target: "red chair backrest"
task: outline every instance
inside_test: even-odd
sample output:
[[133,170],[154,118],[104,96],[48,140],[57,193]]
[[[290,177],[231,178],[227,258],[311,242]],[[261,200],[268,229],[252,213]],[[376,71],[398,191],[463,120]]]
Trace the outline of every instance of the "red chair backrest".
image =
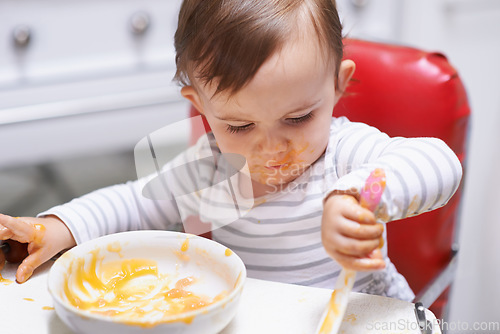
[[[358,121],[374,126],[391,136],[418,137],[436,137],[445,141],[463,162],[465,158],[466,137],[470,112],[465,89],[456,71],[442,54],[424,51],[413,48],[349,39],[345,39],[345,58],[353,60],[357,65],[353,79],[345,93],[333,111],[333,116],[346,116],[352,121]],[[434,211],[388,224],[388,246],[389,256],[400,272],[405,276],[415,293],[420,292],[450,261],[461,193],[461,187],[446,206]],[[432,310],[438,318],[447,300],[447,291],[433,305]],[[193,142],[204,131],[210,129],[205,122],[205,129],[193,129]],[[198,115],[197,110],[191,109],[191,115]]]
[[[418,137],[436,137],[445,141],[457,155],[463,164],[466,154],[466,139],[470,112],[465,89],[456,71],[441,53],[427,52],[413,48],[355,40],[345,40],[345,58],[351,59],[357,64],[351,85],[334,109],[333,116],[346,116],[352,121],[360,121],[376,127],[391,136]],[[399,270],[407,279],[410,285],[417,294],[447,265],[452,255],[451,251],[458,219],[459,204],[462,186],[446,206],[434,211],[388,224],[388,246],[389,256]],[[443,294],[434,304],[432,310],[439,317],[448,296]]]

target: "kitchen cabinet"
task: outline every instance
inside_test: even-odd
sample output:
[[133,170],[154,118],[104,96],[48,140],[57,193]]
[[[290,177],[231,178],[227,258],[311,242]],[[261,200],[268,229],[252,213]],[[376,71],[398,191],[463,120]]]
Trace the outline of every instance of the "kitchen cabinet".
[[[134,145],[144,136],[160,127],[187,118],[188,104],[180,97],[179,88],[171,81],[175,71],[173,39],[180,0],[112,1],[64,1],[60,0],[40,1],[24,1],[0,0],[0,107],[0,130],[1,154],[0,167],[15,165],[44,163],[67,157],[97,154],[122,150],[133,150]],[[190,129],[180,128],[172,133],[172,144],[187,143]]]

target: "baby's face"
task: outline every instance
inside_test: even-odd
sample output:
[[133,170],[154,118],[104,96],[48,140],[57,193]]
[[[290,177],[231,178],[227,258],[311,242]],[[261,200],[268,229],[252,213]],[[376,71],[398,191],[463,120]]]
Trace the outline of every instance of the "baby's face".
[[315,37],[287,44],[281,52],[276,54],[263,64],[252,80],[238,92],[229,98],[224,93],[213,96],[216,87],[202,86],[198,91],[202,111],[211,127],[220,149],[223,153],[238,153],[246,158],[251,175],[255,195],[259,196],[279,189],[296,179],[324,153],[329,137],[329,129],[334,105],[340,96],[335,87],[335,73],[333,61],[329,64],[323,60]]

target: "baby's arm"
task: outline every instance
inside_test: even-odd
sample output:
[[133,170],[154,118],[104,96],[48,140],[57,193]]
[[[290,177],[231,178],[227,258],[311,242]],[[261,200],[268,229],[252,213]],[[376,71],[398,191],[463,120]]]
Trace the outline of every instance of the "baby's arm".
[[174,190],[179,189],[182,184],[188,181],[178,177],[171,172],[172,166],[182,165],[182,162],[193,160],[196,153],[194,147],[183,152],[165,166],[161,174],[164,182],[157,182],[162,188],[151,188],[153,193],[160,192],[159,198],[151,199],[144,194],[145,185],[159,174],[153,173],[137,180],[100,189],[75,199],[68,203],[54,207],[38,215],[39,217],[49,215],[56,216],[66,224],[78,244],[108,234],[127,231],[145,229],[149,230],[170,229],[176,224],[181,222],[180,215],[175,196],[170,193]]
[[[445,205],[457,189],[462,175],[461,165],[456,156],[444,142],[435,138],[391,138],[372,127],[359,123],[351,123],[347,121],[342,125],[333,142],[329,143],[334,145],[333,164],[337,180],[325,200],[322,228],[322,237],[325,248],[330,255],[346,268],[357,270],[367,270],[380,269],[379,255],[375,231],[370,235],[355,232],[366,230],[366,225],[371,226],[377,220],[386,222],[429,211]],[[366,178],[376,168],[383,168],[386,174],[387,185],[375,217],[368,219],[357,202],[360,190],[364,185]],[[342,194],[349,194],[356,201],[349,203]]]
[[170,200],[151,200],[144,197],[141,192],[141,184],[137,181],[132,181],[125,184],[115,185],[100,189],[75,199],[68,203],[54,207],[38,215],[40,216],[55,215],[65,223],[73,235],[77,244],[105,235],[120,232],[145,229],[151,230],[156,229],[168,229],[171,223],[179,220],[175,202]]
[[436,209],[446,204],[457,189],[460,183],[462,175],[462,166],[454,153],[442,140],[435,138],[391,138],[375,128],[359,123],[351,123],[345,129],[340,130],[337,150],[334,163],[338,179],[332,190],[336,192],[346,192],[357,196],[370,172],[377,168],[383,168],[386,174],[386,188],[383,194],[377,213],[377,219],[385,222],[400,219]]
[[28,255],[19,266],[16,275],[17,282],[22,283],[26,281],[32,274],[35,269],[61,251],[73,247],[76,243],[71,233],[64,223],[55,216],[50,216],[43,218],[24,217],[14,218],[6,215],[0,214],[0,240],[12,239],[24,243],[28,244]]

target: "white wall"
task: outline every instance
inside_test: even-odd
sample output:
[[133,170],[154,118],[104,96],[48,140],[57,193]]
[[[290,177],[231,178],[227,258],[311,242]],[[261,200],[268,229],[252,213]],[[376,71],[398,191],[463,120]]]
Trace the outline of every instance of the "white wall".
[[472,118],[468,160],[466,166],[465,190],[461,220],[459,266],[451,297],[450,322],[477,322],[500,321],[500,241],[500,217],[497,209],[500,202],[497,192],[500,186],[500,181],[496,175],[500,168],[500,98],[500,86],[497,79],[500,74],[500,1],[442,1],[428,0],[413,1],[407,0],[403,16],[409,19],[403,31],[402,40],[406,40],[423,47],[443,51],[458,70],[466,86],[472,111]]
[[[459,72],[468,92],[472,113],[468,155],[466,166],[465,192],[461,217],[459,264],[450,302],[450,324],[466,323],[471,326],[476,322],[500,321],[500,216],[499,212],[500,200],[498,193],[500,182],[500,127],[500,0],[404,0],[393,2],[386,0],[367,0],[364,8],[358,9],[351,3],[364,1],[345,0],[339,2],[352,35],[375,39],[393,41],[444,53]],[[393,14],[396,9],[397,19],[384,17]],[[378,16],[367,14],[362,11],[378,12]],[[386,29],[380,29],[381,22],[386,22]]]

